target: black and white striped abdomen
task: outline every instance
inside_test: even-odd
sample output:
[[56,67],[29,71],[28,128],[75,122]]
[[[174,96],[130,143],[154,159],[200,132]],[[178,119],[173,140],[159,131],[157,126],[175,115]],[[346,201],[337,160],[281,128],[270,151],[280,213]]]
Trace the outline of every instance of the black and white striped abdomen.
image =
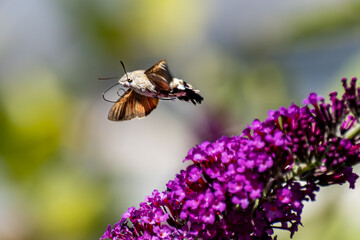
[[202,102],[203,98],[199,93],[199,90],[195,90],[191,85],[182,80],[177,78],[173,78],[170,84],[171,92],[174,95],[180,100],[187,101],[188,103],[189,99],[193,104],[199,103],[200,104]]

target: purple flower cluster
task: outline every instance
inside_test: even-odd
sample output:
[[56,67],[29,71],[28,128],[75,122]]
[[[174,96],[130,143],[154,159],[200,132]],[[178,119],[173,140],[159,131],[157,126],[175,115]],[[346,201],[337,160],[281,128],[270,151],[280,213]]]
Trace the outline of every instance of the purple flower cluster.
[[320,186],[349,182],[352,189],[358,176],[352,170],[352,166],[360,162],[359,123],[360,115],[360,88],[356,88],[356,79],[353,78],[349,87],[346,79],[342,79],[345,92],[340,100],[335,92],[330,94],[330,103],[325,103],[323,98],[313,93],[304,101],[305,107],[299,107],[293,104],[288,108],[283,107],[276,111],[270,111],[267,119],[263,122],[256,120],[242,132],[240,136],[224,137],[212,143],[205,142],[190,150],[185,160],[194,163],[176,175],[175,179],[167,183],[167,190],[161,193],[156,190],[140,204],[139,209],[129,208],[122,218],[112,229],[110,225],[101,239],[241,239],[245,240],[266,239],[275,239],[273,228],[288,230],[293,236],[301,222],[301,217],[304,201],[313,200]]

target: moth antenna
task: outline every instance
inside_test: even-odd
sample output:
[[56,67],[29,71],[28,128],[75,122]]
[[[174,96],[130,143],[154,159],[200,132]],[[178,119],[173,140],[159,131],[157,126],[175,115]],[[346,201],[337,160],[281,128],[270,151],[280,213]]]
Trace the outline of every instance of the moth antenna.
[[121,60],[120,62],[121,64],[127,77],[127,79],[129,79],[125,66],[123,62]]
[[98,80],[109,80],[117,78],[121,78],[119,77],[106,77],[104,78],[98,78]]
[[121,84],[119,83],[117,83],[113,85],[105,91],[103,92],[102,96],[105,101],[113,103],[116,103],[116,101],[112,101],[108,99],[106,99],[105,94],[111,89],[117,85]]

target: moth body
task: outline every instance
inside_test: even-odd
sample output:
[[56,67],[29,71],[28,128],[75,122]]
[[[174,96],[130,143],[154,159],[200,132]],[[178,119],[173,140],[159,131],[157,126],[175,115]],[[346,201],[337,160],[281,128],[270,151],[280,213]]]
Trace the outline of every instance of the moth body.
[[129,72],[122,77],[118,81],[122,86],[133,89],[134,90],[140,94],[144,94],[146,92],[155,92],[155,88],[147,78],[145,74],[144,75],[145,70],[136,70],[138,71]]
[[[139,94],[144,95],[148,97],[165,98],[175,98],[182,97],[186,95],[186,89],[193,89],[191,85],[178,78],[172,78],[169,84],[170,89],[166,90],[163,89],[157,90],[155,85],[150,81],[148,77],[145,73],[145,70],[138,70],[136,71],[130,72],[126,74],[119,79],[120,84],[125,87],[130,88]],[[198,90],[194,90],[194,92],[198,93]]]
[[108,118],[113,121],[128,120],[136,117],[141,118],[149,114],[152,110],[156,108],[159,99],[173,99],[177,98],[184,101],[191,101],[193,104],[200,103],[203,99],[198,90],[194,90],[192,86],[181,79],[173,78],[169,71],[165,60],[160,60],[160,61],[148,69],[146,70],[139,70],[125,73],[125,75],[120,78],[118,82],[124,87],[129,88],[119,99],[110,110]]

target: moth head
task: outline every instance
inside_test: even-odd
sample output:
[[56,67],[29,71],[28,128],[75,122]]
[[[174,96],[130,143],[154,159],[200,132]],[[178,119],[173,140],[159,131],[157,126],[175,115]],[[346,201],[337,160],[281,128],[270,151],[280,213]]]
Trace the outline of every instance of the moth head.
[[139,70],[137,71],[129,72],[123,75],[119,80],[119,82],[122,86],[127,87],[136,87],[136,81],[134,81],[138,78],[140,79],[144,76],[144,72],[143,70]]
[[120,62],[123,68],[125,74],[119,79],[119,83],[125,87],[130,87],[130,84],[134,81],[132,80],[134,79],[130,78],[129,77],[124,64],[121,60]]
[[130,87],[130,86],[133,81],[133,79],[128,76],[130,75],[126,74],[124,75],[119,79],[119,83],[125,87]]

